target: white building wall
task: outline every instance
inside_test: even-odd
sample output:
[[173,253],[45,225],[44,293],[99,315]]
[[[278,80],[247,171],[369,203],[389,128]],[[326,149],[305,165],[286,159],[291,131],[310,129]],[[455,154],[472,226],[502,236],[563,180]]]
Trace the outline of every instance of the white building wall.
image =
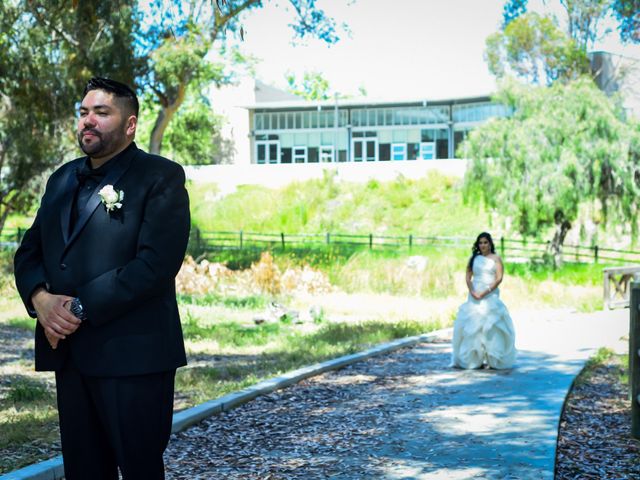
[[250,137],[249,114],[247,109],[242,106],[254,103],[255,92],[254,94],[255,82],[251,79],[246,79],[235,85],[224,86],[218,89],[213,89],[210,95],[211,102],[214,112],[225,116],[225,123],[222,129],[222,136],[226,139],[233,141],[234,147],[234,154],[231,162],[236,165],[248,165],[250,162]]

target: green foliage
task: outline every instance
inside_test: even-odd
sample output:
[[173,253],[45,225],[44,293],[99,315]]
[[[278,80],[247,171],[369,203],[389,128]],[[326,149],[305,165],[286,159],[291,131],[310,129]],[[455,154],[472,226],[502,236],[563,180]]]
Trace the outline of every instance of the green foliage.
[[50,400],[52,396],[51,393],[43,383],[34,380],[19,378],[11,382],[7,394],[7,399],[11,402],[18,403],[39,402],[45,400]]
[[323,77],[322,73],[315,71],[310,72],[304,72],[303,77],[299,82],[294,73],[288,73],[286,77],[288,83],[288,87],[290,92],[307,100],[326,100],[331,98],[329,81]]
[[[145,86],[153,95],[158,107],[157,114],[150,136],[149,150],[153,153],[160,153],[166,129],[182,106],[190,89],[198,90],[212,82],[222,84],[231,80],[226,68],[209,62],[209,54],[215,44],[223,43],[217,51],[229,54],[228,63],[236,64],[246,60],[233,49],[225,48],[234,43],[233,34],[239,31],[241,39],[245,33],[239,22],[239,16],[250,10],[262,8],[261,0],[229,0],[214,3],[207,0],[198,0],[176,4],[169,0],[155,0],[149,4],[147,15],[151,21],[143,35],[144,55],[149,57],[149,72],[144,78]],[[338,39],[335,21],[316,5],[316,0],[288,0],[293,8],[297,21],[291,25],[297,37],[302,38],[311,35],[332,44]]]
[[507,26],[514,20],[526,12],[527,8],[528,0],[507,0],[503,7],[503,28]]
[[556,228],[552,244],[554,255],[559,252],[567,232],[577,218],[581,204],[589,204],[595,223],[611,221],[630,227],[632,235],[636,235],[638,214],[637,198],[640,191],[640,177],[637,172],[640,155],[640,130],[637,125],[624,121],[622,112],[588,78],[565,84],[555,84],[549,88],[527,88],[515,83],[505,84],[496,99],[512,108],[512,117],[488,122],[472,132],[464,144],[465,156],[471,159],[465,178],[465,194],[467,201],[483,200],[485,206],[512,220],[515,227],[523,236],[538,237],[550,227]]
[[490,71],[499,78],[513,74],[529,82],[536,84],[544,83],[549,84],[559,79],[567,81],[589,73],[589,62],[585,50],[581,49],[571,37],[562,32],[551,17],[541,16],[536,13],[526,13],[510,21],[501,32],[497,32],[488,37],[486,43],[486,57]]
[[9,212],[26,212],[40,195],[45,176],[70,153],[75,142],[72,135],[73,129],[75,104],[80,98],[83,86],[91,75],[110,76],[132,82],[140,65],[134,57],[133,33],[138,21],[134,0],[121,0],[117,8],[107,2],[80,2],[76,8],[67,0],[29,1],[8,0],[0,3],[0,117],[0,163],[3,173],[0,179],[0,230]]
[[239,186],[237,190],[215,201],[209,199],[213,185],[203,183],[192,183],[189,187],[192,204],[192,216],[195,224],[203,231],[229,231],[303,233],[332,232],[330,233],[409,235],[475,235],[489,224],[488,216],[477,211],[475,207],[464,205],[461,198],[459,181],[434,172],[421,179],[412,180],[401,177],[389,182],[350,183],[338,182],[330,174],[321,179],[293,183],[277,190],[259,186]]
[[640,10],[640,0],[614,0],[612,4],[612,9],[615,16],[619,22],[618,30],[622,41],[636,43],[640,42],[640,17],[638,13]]

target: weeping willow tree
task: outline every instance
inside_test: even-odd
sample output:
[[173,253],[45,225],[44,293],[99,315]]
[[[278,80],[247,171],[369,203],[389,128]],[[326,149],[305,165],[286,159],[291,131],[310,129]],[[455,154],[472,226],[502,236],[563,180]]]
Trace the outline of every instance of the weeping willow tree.
[[489,209],[495,209],[508,217],[523,236],[539,238],[542,233],[553,230],[547,253],[555,265],[561,262],[562,248],[566,235],[578,217],[581,206],[588,204],[596,222],[612,222],[628,226],[633,237],[637,236],[638,204],[640,189],[640,129],[638,124],[625,119],[624,111],[598,89],[590,79],[581,79],[565,84],[557,83],[550,87],[531,87],[511,82],[505,83],[495,99],[511,108],[513,116],[488,122],[472,132],[462,147],[463,153],[470,161],[465,177],[464,192],[466,201],[480,201]]

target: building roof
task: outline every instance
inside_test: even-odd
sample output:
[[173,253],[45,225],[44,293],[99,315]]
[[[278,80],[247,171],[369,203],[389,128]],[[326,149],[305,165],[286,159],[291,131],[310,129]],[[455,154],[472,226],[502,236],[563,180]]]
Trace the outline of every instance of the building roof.
[[343,98],[324,100],[315,100],[311,101],[298,98],[289,100],[269,101],[258,101],[257,98],[255,103],[242,106],[249,110],[277,110],[310,109],[332,109],[336,107],[370,107],[399,106],[430,106],[455,104],[485,102],[490,100],[491,94],[478,96],[451,98],[429,98],[397,99],[393,100],[385,99],[376,99],[365,97]]

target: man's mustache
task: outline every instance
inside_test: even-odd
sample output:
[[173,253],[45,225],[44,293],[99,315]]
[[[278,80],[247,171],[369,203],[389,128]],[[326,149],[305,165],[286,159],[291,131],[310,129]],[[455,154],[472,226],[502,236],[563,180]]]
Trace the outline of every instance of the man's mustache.
[[87,133],[97,136],[101,138],[101,135],[97,130],[93,129],[85,129],[81,131],[81,135],[83,135]]

